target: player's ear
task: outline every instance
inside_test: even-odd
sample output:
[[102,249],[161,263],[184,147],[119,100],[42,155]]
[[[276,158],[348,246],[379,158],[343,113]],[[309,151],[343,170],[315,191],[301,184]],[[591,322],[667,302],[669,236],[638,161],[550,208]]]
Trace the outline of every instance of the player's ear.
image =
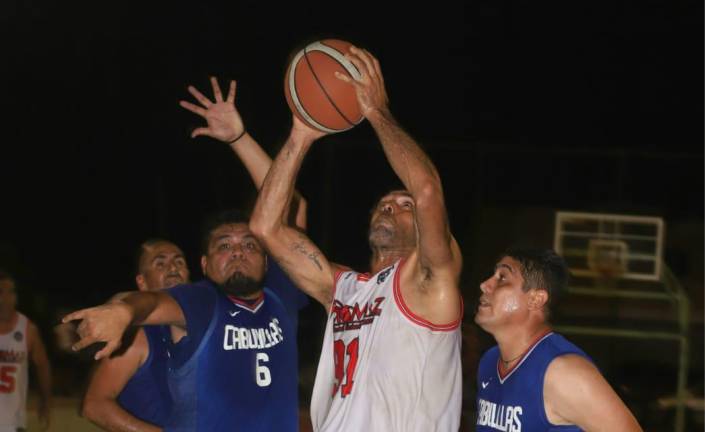
[[136,281],[137,286],[140,291],[147,291],[147,285],[144,277],[142,274],[138,274],[135,279]]
[[203,275],[206,275],[207,260],[207,256],[206,255],[202,255],[200,260],[201,268]]
[[547,304],[548,298],[548,294],[546,290],[540,289],[531,289],[529,296],[529,308],[533,310],[538,310],[543,308]]

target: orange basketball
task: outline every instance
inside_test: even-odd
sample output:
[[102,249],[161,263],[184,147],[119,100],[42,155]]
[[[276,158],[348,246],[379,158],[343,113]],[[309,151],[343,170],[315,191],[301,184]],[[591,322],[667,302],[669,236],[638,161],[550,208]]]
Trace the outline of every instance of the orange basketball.
[[285,93],[288,105],[296,116],[311,127],[327,133],[334,133],[348,130],[363,120],[353,86],[335,77],[334,72],[340,72],[354,78],[360,78],[359,70],[343,55],[349,51],[350,43],[334,39],[326,39],[311,43],[295,55],[287,70],[285,78]]

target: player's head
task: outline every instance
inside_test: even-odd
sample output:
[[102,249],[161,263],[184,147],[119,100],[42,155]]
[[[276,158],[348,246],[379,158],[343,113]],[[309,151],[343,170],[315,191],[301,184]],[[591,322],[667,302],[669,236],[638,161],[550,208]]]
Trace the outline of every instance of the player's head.
[[149,291],[169,288],[189,281],[189,270],[182,250],[172,242],[162,239],[149,239],[141,244],[136,255],[136,282],[139,289],[143,291]]
[[11,318],[15,311],[17,302],[16,285],[14,278],[11,274],[1,269],[0,270],[0,319],[4,320]]
[[511,248],[507,250],[496,265],[493,275],[479,286],[482,292],[475,320],[483,329],[491,332],[500,326],[516,324],[521,325],[534,318],[540,321],[546,321],[550,313],[550,305],[555,296],[564,290],[568,281],[569,273],[564,260],[553,251],[548,249]]
[[220,286],[228,294],[244,297],[255,295],[262,289],[264,276],[266,268],[266,258],[262,247],[249,228],[249,218],[245,213],[235,210],[227,210],[209,217],[204,224],[202,239],[202,253],[201,264],[203,272],[207,277]]
[[405,190],[394,190],[383,196],[372,209],[368,239],[372,249],[398,249],[403,250],[416,247],[417,231],[415,216],[415,201],[409,192]]

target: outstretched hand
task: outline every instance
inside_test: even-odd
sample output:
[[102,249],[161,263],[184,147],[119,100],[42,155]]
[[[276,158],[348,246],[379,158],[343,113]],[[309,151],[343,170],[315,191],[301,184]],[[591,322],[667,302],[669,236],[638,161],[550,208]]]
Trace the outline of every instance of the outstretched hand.
[[213,91],[215,102],[213,102],[205,96],[193,86],[188,86],[188,91],[200,102],[201,106],[183,100],[179,102],[180,106],[204,118],[207,122],[208,127],[201,127],[194,130],[191,135],[192,138],[203,135],[208,136],[221,141],[230,143],[242,135],[245,131],[244,125],[241,116],[235,107],[236,85],[235,81],[231,79],[227,98],[224,100],[218,83],[215,77],[210,78]]
[[362,115],[368,118],[371,114],[388,111],[388,98],[379,62],[373,55],[366,50],[351,46],[350,52],[345,54],[345,57],[350,60],[360,73],[360,78],[356,79],[339,72],[334,72],[337,78],[354,86],[358,102]]
[[126,304],[121,302],[117,302],[91,308],[83,309],[69,314],[61,320],[65,323],[76,320],[82,320],[77,329],[80,340],[71,347],[75,352],[95,343],[100,342],[106,342],[105,347],[95,354],[96,361],[109,355],[121,346],[122,335],[132,320],[132,309]]

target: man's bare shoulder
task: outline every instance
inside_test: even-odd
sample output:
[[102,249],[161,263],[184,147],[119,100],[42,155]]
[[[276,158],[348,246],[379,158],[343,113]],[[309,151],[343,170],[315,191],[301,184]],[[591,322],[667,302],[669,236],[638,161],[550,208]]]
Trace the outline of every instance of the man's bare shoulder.
[[[544,404],[549,422],[556,424],[574,424],[587,431],[598,430],[611,431],[641,431],[637,421],[601,374],[595,365],[586,358],[576,354],[568,354],[557,357],[550,363],[546,372],[544,383]],[[606,425],[599,414],[610,412],[610,424]]]
[[602,376],[593,363],[583,356],[576,354],[566,354],[557,357],[551,361],[546,371],[544,383],[544,390],[547,395],[554,395],[557,397],[568,397],[577,391],[581,391],[591,384],[596,380],[603,380]]
[[133,327],[124,334],[121,345],[110,357],[106,358],[106,361],[117,363],[124,361],[132,362],[137,361],[141,365],[146,361],[149,355],[149,344],[146,333],[142,327]]
[[405,258],[401,271],[400,280],[401,296],[407,307],[416,315],[423,319],[440,326],[445,326],[451,323],[458,323],[462,315],[462,300],[459,285],[459,271],[453,266],[444,266],[430,270],[431,274],[419,262],[419,254],[415,252]]

